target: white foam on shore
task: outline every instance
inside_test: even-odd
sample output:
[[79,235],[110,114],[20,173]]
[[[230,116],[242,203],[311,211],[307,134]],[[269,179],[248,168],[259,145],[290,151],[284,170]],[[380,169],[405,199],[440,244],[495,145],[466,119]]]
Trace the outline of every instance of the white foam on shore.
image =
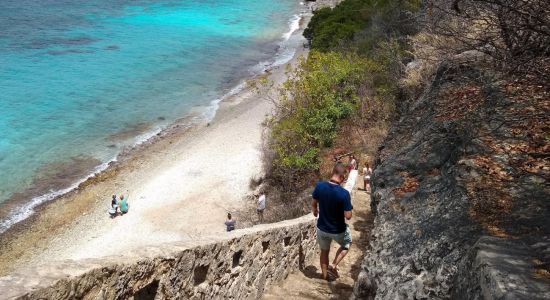
[[205,119],[209,122],[213,120],[219,108],[220,101],[221,102],[229,98],[238,94],[244,90],[247,84],[246,81],[243,81],[231,89],[225,94],[221,97],[211,101],[210,104],[205,110],[202,115]]
[[285,41],[290,39],[290,38],[294,32],[298,30],[300,27],[300,21],[302,17],[301,14],[295,14],[290,21],[290,27],[289,31],[283,34],[283,37]]
[[[49,201],[51,201],[78,188],[79,185],[107,170],[110,164],[118,160],[118,156],[122,154],[125,151],[121,151],[114,157],[94,168],[91,173],[81,178],[73,183],[69,187],[51,191],[45,194],[33,198],[27,203],[15,209],[9,213],[9,217],[7,219],[0,222],[0,234],[8,230],[11,226],[28,218],[35,212],[34,209],[38,206]],[[160,127],[135,137],[133,143],[129,146],[129,150],[147,142],[164,130]]]
[[44,203],[52,200],[56,198],[72,191],[76,189],[82,183],[104,171],[109,167],[110,163],[116,161],[116,157],[94,168],[93,172],[89,175],[77,181],[70,186],[66,188],[52,191],[43,195],[32,198],[29,202],[24,205],[19,207],[10,213],[10,217],[0,223],[0,234],[4,232],[12,226],[17,223],[26,219],[34,213],[34,209],[38,206]]
[[297,47],[301,46],[298,34],[300,27],[300,23],[305,14],[306,13],[301,13],[293,16],[289,21],[289,31],[283,34],[282,41],[278,44],[279,48],[273,60],[263,61],[259,63],[255,66],[250,69],[254,73],[262,73],[268,71],[269,69],[283,65],[289,62],[296,55]]
[[[263,73],[272,68],[286,64],[295,56],[298,45],[292,45],[291,41],[290,41],[293,36],[300,28],[300,23],[305,14],[301,13],[299,14],[295,14],[289,21],[289,30],[282,35],[283,41],[279,43],[279,49],[274,56],[274,60],[260,62],[250,69],[252,76]],[[228,92],[218,99],[212,100],[210,104],[202,115],[209,122],[213,120],[219,107],[219,103],[243,91],[247,85],[247,81],[242,81]]]
[[152,138],[156,136],[161,133],[164,129],[165,128],[159,127],[155,129],[137,136],[134,140],[135,140],[134,144],[132,145],[132,149],[133,148],[142,144],[148,141]]

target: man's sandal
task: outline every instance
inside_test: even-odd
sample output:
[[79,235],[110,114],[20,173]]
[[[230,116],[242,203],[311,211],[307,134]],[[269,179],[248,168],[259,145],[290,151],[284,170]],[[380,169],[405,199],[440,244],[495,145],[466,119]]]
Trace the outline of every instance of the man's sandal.
[[339,276],[337,268],[333,268],[335,267],[329,265],[328,267],[328,271],[337,278],[339,278]]

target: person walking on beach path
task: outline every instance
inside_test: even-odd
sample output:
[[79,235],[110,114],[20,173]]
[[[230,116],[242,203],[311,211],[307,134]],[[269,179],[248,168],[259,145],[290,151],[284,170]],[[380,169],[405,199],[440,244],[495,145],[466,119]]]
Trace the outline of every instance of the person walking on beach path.
[[261,223],[263,222],[263,213],[266,207],[266,194],[265,192],[261,192],[259,195],[257,203],[257,211],[260,224]]
[[232,218],[231,212],[227,214],[227,219],[224,224],[226,225],[226,228],[228,232],[235,230],[236,222],[236,220]]
[[[317,224],[317,241],[321,250],[320,259],[321,270],[323,279],[328,280],[328,270],[336,277],[339,277],[338,272],[338,265],[347,254],[352,242],[351,232],[345,220],[351,220],[353,207],[351,203],[351,197],[349,192],[339,185],[344,181],[346,173],[346,167],[341,163],[336,163],[333,169],[331,178],[328,182],[324,181],[318,183],[313,192],[311,205],[313,216],[318,217]],[[337,242],[340,246],[336,253],[332,263],[329,267],[329,259],[330,245],[333,240]]]
[[373,172],[368,163],[366,163],[364,168],[363,169],[364,190],[365,191],[367,191],[367,185],[369,188],[370,191],[370,181],[372,173]]

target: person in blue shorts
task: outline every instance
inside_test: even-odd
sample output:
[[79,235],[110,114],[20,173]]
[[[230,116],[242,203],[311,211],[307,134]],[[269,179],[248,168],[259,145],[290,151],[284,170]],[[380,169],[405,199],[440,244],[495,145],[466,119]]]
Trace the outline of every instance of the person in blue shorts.
[[[351,220],[353,207],[351,203],[350,193],[340,186],[345,178],[346,172],[346,168],[341,162],[337,162],[333,169],[330,181],[322,181],[317,184],[312,194],[312,212],[315,217],[318,217],[317,224],[317,241],[321,251],[320,258],[320,262],[323,279],[328,280],[328,270],[336,277],[339,277],[337,266],[347,254],[352,242],[351,232],[345,220]],[[340,246],[336,253],[332,263],[329,267],[329,259],[330,245],[333,240],[337,242]]]

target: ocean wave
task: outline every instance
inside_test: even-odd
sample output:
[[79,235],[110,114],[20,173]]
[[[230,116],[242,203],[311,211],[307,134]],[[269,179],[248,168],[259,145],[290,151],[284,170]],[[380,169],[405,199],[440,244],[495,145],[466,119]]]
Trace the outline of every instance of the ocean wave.
[[[302,13],[293,15],[289,22],[289,30],[282,35],[283,40],[279,43],[277,52],[272,60],[262,61],[257,64],[250,69],[252,76],[263,73],[272,68],[286,64],[295,56],[299,43],[292,43],[291,39],[296,32],[300,29],[300,23],[305,14]],[[203,117],[209,121],[213,120],[219,107],[220,102],[239,93],[246,88],[247,84],[246,81],[242,81],[221,97],[211,101],[210,105],[204,110]]]
[[237,95],[245,89],[247,85],[246,81],[243,81],[238,84],[229,90],[229,91],[219,98],[215,99],[211,101],[209,106],[205,109],[202,115],[202,117],[208,121],[209,122],[213,120],[219,107],[220,102],[224,101],[230,97]]
[[[81,184],[107,170],[111,164],[117,161],[120,155],[125,151],[121,151],[111,159],[97,166],[87,175],[77,180],[69,186],[69,187],[51,191],[42,195],[31,198],[31,200],[23,205],[13,209],[5,220],[0,221],[0,234],[8,230],[11,226],[28,218],[35,212],[35,208],[47,202],[55,199],[77,189]],[[135,137],[130,145],[125,149],[133,149],[149,141],[153,138],[161,133],[164,129],[163,127],[159,127],[139,135]]]
[[134,144],[132,145],[132,149],[133,148],[142,144],[148,141],[159,134],[163,131],[163,128],[161,127],[155,129],[137,136],[134,140]]
[[116,161],[116,156],[114,158],[94,168],[93,172],[87,176],[77,181],[70,186],[69,187],[53,191],[33,198],[27,203],[13,210],[10,214],[8,218],[0,222],[0,234],[4,232],[12,226],[17,223],[26,219],[34,213],[34,209],[38,206],[46,202],[53,200],[58,197],[77,189],[79,185],[102,172],[106,170],[112,162]]
[[297,14],[293,16],[289,23],[290,23],[290,26],[289,31],[288,31],[282,35],[285,41],[290,39],[290,38],[294,32],[298,30],[300,27],[300,22],[302,18],[302,16],[301,14]]
[[278,50],[272,59],[267,61],[263,61],[251,68],[252,73],[261,73],[265,72],[270,69],[276,67],[283,65],[289,62],[295,55],[298,47],[302,46],[304,41],[297,33],[300,28],[300,23],[304,16],[304,12],[299,14],[295,14],[289,21],[289,30],[283,34],[282,39],[278,46]]

